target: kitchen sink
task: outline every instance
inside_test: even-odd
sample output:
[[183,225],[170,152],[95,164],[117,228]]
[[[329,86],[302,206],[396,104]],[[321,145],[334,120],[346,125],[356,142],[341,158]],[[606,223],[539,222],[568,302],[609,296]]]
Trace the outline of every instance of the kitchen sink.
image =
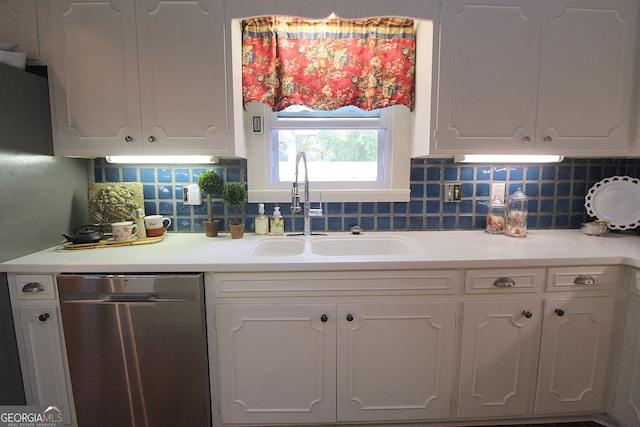
[[301,255],[306,252],[312,255],[345,257],[350,256],[382,256],[407,255],[419,253],[420,249],[408,240],[397,236],[333,236],[293,237],[285,237],[260,239],[249,249],[249,253],[254,256],[267,257],[271,256],[276,257]]
[[420,252],[418,248],[406,239],[394,236],[375,237],[357,236],[350,236],[346,237],[323,237],[311,240],[311,253],[324,256],[385,256],[414,254]]
[[306,240],[303,238],[276,237],[278,238],[270,238],[258,240],[249,250],[250,253],[255,256],[293,256],[301,254],[305,251]]

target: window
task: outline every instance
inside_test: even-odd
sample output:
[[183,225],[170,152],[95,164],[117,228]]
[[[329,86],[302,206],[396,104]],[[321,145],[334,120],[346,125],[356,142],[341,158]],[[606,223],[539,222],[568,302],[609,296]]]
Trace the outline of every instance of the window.
[[[242,73],[242,17],[231,20],[231,35],[232,69],[233,137],[245,143],[248,171],[249,202],[289,202],[294,175],[296,153],[302,150],[307,154],[310,186],[310,198],[312,202],[377,201],[408,201],[410,196],[409,183],[411,157],[424,155],[429,143],[432,114],[431,108],[433,39],[433,22],[426,20],[416,20],[416,61],[415,104],[413,112],[402,104],[369,111],[350,108],[325,112],[297,106],[275,113],[263,102],[249,102],[243,105]],[[331,147],[331,142],[338,139],[347,140],[349,148],[339,152]],[[255,117],[262,120],[262,132],[252,132]],[[366,155],[357,155],[347,150],[364,151]],[[304,179],[304,171],[301,165],[299,179]]]

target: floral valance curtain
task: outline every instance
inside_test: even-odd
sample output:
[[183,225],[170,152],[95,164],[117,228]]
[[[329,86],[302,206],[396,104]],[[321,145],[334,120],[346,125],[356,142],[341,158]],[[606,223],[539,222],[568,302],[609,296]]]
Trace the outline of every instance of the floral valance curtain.
[[243,21],[242,64],[243,103],[258,101],[265,103],[274,111],[280,111],[292,105],[304,105],[317,110],[333,110],[352,104],[366,111],[395,105],[405,105],[413,110],[414,102],[415,48],[415,36],[413,19],[381,18],[354,20],[331,18],[324,20],[311,20],[283,17],[262,17]]

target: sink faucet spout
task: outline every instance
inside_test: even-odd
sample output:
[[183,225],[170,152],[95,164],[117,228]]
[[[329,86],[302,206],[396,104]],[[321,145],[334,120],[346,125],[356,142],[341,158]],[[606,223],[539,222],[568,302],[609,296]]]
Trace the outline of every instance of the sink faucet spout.
[[[295,174],[295,181],[294,181],[291,195],[292,199],[292,204],[291,209],[293,213],[297,213],[301,211],[299,189],[299,168],[300,160],[302,160],[305,169],[304,182],[304,206],[303,210],[304,220],[304,228],[303,235],[307,236],[311,235],[311,226],[309,192],[309,182],[308,175],[307,160],[305,152],[301,151],[296,155]],[[318,210],[321,216],[321,209],[314,209],[314,216],[318,216]]]

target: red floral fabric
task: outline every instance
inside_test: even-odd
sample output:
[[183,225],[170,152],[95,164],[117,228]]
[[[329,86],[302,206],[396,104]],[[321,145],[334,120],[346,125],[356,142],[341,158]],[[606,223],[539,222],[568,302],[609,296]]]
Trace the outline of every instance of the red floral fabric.
[[280,111],[292,105],[303,105],[320,110],[331,110],[350,105],[356,106],[364,110],[371,110],[395,105],[405,105],[413,110],[414,102],[415,50],[415,35],[413,21],[409,19],[381,18],[354,20],[333,19],[319,20],[279,17],[263,17],[243,21],[242,69],[243,103],[258,101],[268,104],[274,111]]

